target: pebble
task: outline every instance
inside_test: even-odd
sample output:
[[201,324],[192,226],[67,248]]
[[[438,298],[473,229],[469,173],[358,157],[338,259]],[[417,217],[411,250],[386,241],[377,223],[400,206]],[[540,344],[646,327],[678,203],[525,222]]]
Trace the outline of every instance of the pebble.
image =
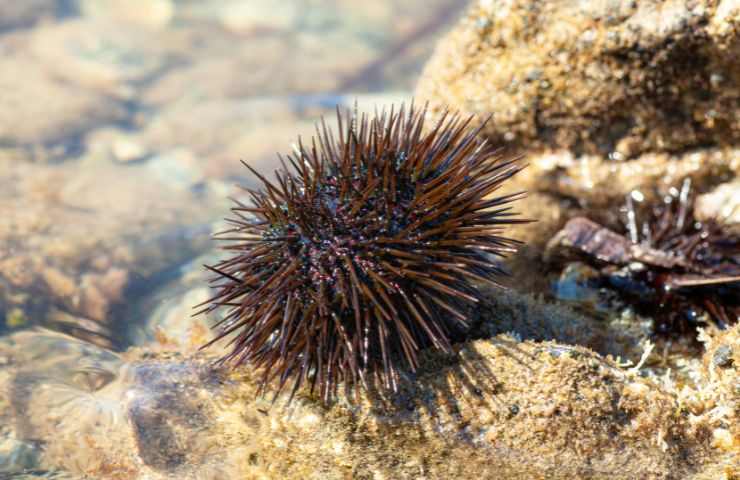
[[13,476],[9,477],[4,477],[2,473],[21,472],[28,469],[32,469],[38,467],[38,452],[31,444],[10,438],[3,439],[5,440],[0,439],[0,473],[0,478],[14,478]]
[[116,161],[123,163],[133,162],[144,158],[148,153],[147,149],[141,144],[133,140],[126,138],[120,138],[115,140],[111,146],[112,153]]
[[276,2],[269,0],[253,0],[249,2],[232,1],[226,4],[221,13],[221,22],[227,29],[237,32],[242,32],[262,29],[273,30],[288,30],[299,17],[298,5],[294,2]]
[[53,295],[59,298],[71,298],[77,291],[76,285],[74,279],[57,269],[52,267],[48,267],[43,270],[42,275],[43,278]]
[[124,2],[117,0],[78,0],[79,9],[84,16],[94,18],[111,19],[123,22],[131,23],[151,28],[161,28],[167,26],[172,20],[176,12],[176,8],[173,0],[128,0]]
[[733,352],[731,347],[727,345],[720,345],[715,351],[713,357],[713,361],[714,365],[719,367],[726,368],[732,366],[733,362]]

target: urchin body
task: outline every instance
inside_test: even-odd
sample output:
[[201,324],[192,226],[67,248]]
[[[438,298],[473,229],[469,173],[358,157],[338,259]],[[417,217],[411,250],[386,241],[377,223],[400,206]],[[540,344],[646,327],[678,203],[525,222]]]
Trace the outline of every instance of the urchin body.
[[283,167],[272,183],[254,171],[263,183],[261,191],[249,190],[251,205],[237,202],[231,229],[221,234],[233,256],[210,268],[218,276],[213,280],[217,293],[204,311],[226,308],[224,318],[217,323],[217,340],[229,336],[232,351],[222,360],[237,364],[247,363],[262,369],[262,386],[278,379],[278,391],[292,378],[294,392],[305,380],[318,387],[324,401],[334,397],[340,381],[349,386],[379,382],[386,388],[395,389],[400,367],[417,368],[419,350],[431,346],[451,353],[453,340],[468,327],[468,308],[478,302],[486,285],[498,286],[495,277],[503,273],[495,257],[514,251],[518,242],[500,235],[507,224],[519,223],[509,204],[522,193],[491,197],[502,184],[522,168],[515,160],[503,160],[460,119],[444,117],[428,132],[424,130],[424,113],[413,108],[367,117],[338,117],[338,138],[323,125],[309,148],[300,143],[296,152],[281,160]]

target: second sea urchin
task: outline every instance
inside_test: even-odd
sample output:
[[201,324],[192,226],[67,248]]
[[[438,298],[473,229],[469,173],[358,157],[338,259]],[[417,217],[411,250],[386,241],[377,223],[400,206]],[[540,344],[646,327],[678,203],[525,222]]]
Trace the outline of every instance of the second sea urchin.
[[584,217],[573,218],[548,244],[548,255],[562,246],[580,253],[590,264],[599,268],[599,275],[589,283],[618,292],[620,298],[633,306],[637,312],[654,319],[655,333],[671,335],[695,334],[697,323],[705,316],[721,328],[736,323],[740,317],[740,232],[736,226],[715,217],[701,221],[694,215],[695,195],[691,188],[691,181],[687,178],[680,189],[674,187],[657,202],[640,209],[636,208],[633,197],[642,198],[642,193],[636,191],[627,196],[626,221],[620,230],[612,230]]
[[211,267],[217,292],[203,311],[224,310],[224,317],[217,323],[217,340],[228,337],[231,351],[221,360],[261,368],[261,387],[277,380],[279,392],[290,380],[293,394],[304,381],[317,388],[324,402],[336,396],[339,382],[347,386],[377,384],[395,391],[400,367],[417,368],[419,350],[429,346],[451,353],[451,344],[469,327],[467,312],[481,298],[482,286],[499,286],[494,277],[504,273],[495,259],[515,250],[519,242],[501,235],[507,224],[521,223],[509,205],[523,193],[490,196],[522,168],[517,159],[504,159],[463,120],[446,114],[429,132],[424,129],[424,111],[412,108],[380,113],[374,117],[338,114],[338,137],[322,122],[310,146],[300,142],[294,153],[280,159],[283,166],[272,182],[252,170],[262,183],[261,190],[248,189],[251,203],[236,202],[228,230],[219,235],[233,256]]

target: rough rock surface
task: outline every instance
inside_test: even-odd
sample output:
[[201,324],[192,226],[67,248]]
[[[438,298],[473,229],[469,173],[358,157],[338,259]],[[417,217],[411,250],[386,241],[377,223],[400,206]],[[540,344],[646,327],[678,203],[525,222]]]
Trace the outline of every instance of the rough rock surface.
[[[429,103],[433,118],[446,109],[474,115],[479,120],[492,116],[484,131],[493,141],[507,145],[512,153],[523,153],[529,166],[509,187],[532,192],[517,208],[541,220],[516,230],[529,244],[530,261],[523,270],[534,268],[543,243],[571,216],[616,210],[632,190],[640,190],[646,202],[691,178],[696,191],[704,193],[735,179],[740,171],[740,36],[740,4],[734,0],[653,0],[633,2],[551,0],[535,2],[523,0],[475,0],[457,25],[440,41],[417,86],[416,97]],[[727,187],[723,196],[737,197],[736,187]]]
[[738,65],[740,6],[735,0],[703,0],[699,1],[653,0],[634,2],[552,0],[533,2],[526,0],[482,0],[475,2],[458,26],[440,43],[419,84],[419,96],[432,100],[434,109],[451,108],[466,113],[493,116],[486,131],[493,137],[531,149],[536,146],[566,148],[576,153],[610,154],[631,158],[645,151],[669,152],[706,144],[736,144],[740,138],[738,103],[740,96],[740,72]]
[[[328,410],[304,390],[289,406],[256,396],[255,376],[244,369],[231,373],[213,369],[206,358],[183,358],[176,354],[131,351],[122,358],[59,335],[41,332],[22,332],[1,343],[0,402],[5,404],[3,422],[20,442],[31,438],[45,446],[39,465],[44,468],[62,467],[74,473],[109,478],[329,478],[542,478],[711,478],[719,465],[732,476],[731,463],[738,450],[717,427],[715,410],[689,412],[681,402],[697,393],[685,390],[681,396],[585,349],[548,342],[519,342],[506,335],[461,345],[459,358],[428,354],[418,374],[403,381],[396,395],[363,394],[356,402],[340,401]],[[716,389],[715,409],[732,408],[731,398]],[[715,377],[723,385],[733,382],[723,377]]]
[[482,0],[474,2],[454,29],[440,42],[417,85],[416,98],[429,102],[431,117],[447,109],[482,119],[491,116],[484,132],[494,141],[507,145],[512,153],[523,153],[529,166],[510,187],[527,189],[533,194],[519,205],[520,211],[546,212],[537,224],[517,229],[536,252],[570,215],[583,215],[585,210],[619,207],[631,190],[641,190],[647,202],[690,177],[700,193],[735,178],[740,169],[740,71],[737,67],[740,56],[740,4],[733,0],[708,0],[696,1],[650,0],[645,2]]

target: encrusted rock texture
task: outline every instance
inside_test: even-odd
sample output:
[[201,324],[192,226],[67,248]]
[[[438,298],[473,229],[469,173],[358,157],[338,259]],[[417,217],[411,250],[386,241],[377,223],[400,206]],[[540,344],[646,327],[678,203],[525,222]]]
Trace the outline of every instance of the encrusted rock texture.
[[550,193],[602,206],[619,199],[632,189],[676,184],[689,175],[704,184],[734,177],[740,169],[740,67],[740,4],[734,0],[651,0],[630,2],[553,0],[482,0],[474,2],[457,25],[438,45],[419,82],[415,96],[429,102],[432,115],[447,109],[475,115],[480,120],[491,116],[484,131],[493,141],[509,146],[512,151],[527,153],[532,167],[520,180],[530,190]]
[[626,369],[586,348],[547,342],[518,341],[507,335],[460,344],[458,357],[428,353],[418,373],[404,377],[397,394],[362,393],[359,399],[341,401],[327,409],[304,388],[290,404],[256,395],[257,375],[246,369],[227,371],[214,368],[210,358],[136,349],[120,357],[56,333],[19,332],[0,343],[3,428],[12,430],[15,441],[44,443],[41,464],[96,478],[207,479],[227,478],[366,479],[522,478],[666,479],[735,478],[740,458],[738,446],[738,380],[740,327],[718,336],[705,338],[708,348],[704,363],[697,370],[697,387],[677,389],[642,378],[638,369]]
[[528,146],[564,147],[578,153],[619,153],[629,158],[647,151],[675,152],[699,144],[733,144],[740,140],[740,120],[737,115],[740,81],[737,53],[740,16],[738,3],[731,0],[695,1],[651,0],[635,2],[551,0],[547,1],[483,0],[476,2],[452,33],[440,44],[419,85],[419,92],[434,100],[434,108],[448,107],[471,113],[492,115],[487,134]]
[[[539,222],[515,228],[511,234],[528,242],[511,263],[516,280],[511,283],[524,292],[550,292],[547,267],[542,258],[543,246],[570,217],[580,215],[615,221],[627,194],[647,203],[662,197],[689,177],[697,194],[697,217],[737,224],[740,162],[740,3],[733,0],[660,1],[650,0],[637,2],[579,1],[474,0],[456,26],[440,41],[417,86],[416,100],[427,102],[431,119],[449,111],[474,116],[473,124],[485,123],[482,133],[510,154],[523,154],[529,167],[510,184],[511,189],[527,189],[531,194],[516,209]],[[673,463],[660,461],[655,457],[613,457],[614,465],[622,461],[622,470],[611,471],[589,449],[570,459],[565,446],[563,464],[527,471],[524,463],[501,477],[522,478],[640,478],[735,478],[740,460],[740,436],[737,432],[740,379],[737,368],[738,326],[731,330],[699,333],[706,349],[681,352],[677,342],[659,342],[664,363],[670,356],[673,371],[662,377],[651,375],[655,383],[623,388],[641,390],[663,416],[652,418],[651,432],[658,434]],[[534,339],[589,346],[599,352],[634,359],[638,332],[630,333],[629,322],[618,322],[603,331],[597,322],[588,323],[591,337],[577,338],[548,320],[549,330],[538,328]],[[525,303],[508,294],[492,304],[487,325],[508,329],[518,335],[541,317],[551,318],[559,307],[540,305],[531,296]],[[619,430],[615,443],[627,430],[618,418],[606,416],[608,428]],[[572,438],[599,436],[585,427],[574,429]],[[529,445],[535,459],[548,458],[531,438]],[[599,419],[605,406],[595,399],[594,416]],[[645,441],[630,437],[626,449]],[[570,313],[575,331],[580,331],[576,315]],[[625,423],[634,429],[639,421],[631,417]],[[578,463],[590,457],[589,470]],[[617,405],[626,400],[623,389]],[[504,452],[515,452],[508,442]],[[672,398],[661,405],[657,398]],[[537,430],[528,425],[527,434]]]

